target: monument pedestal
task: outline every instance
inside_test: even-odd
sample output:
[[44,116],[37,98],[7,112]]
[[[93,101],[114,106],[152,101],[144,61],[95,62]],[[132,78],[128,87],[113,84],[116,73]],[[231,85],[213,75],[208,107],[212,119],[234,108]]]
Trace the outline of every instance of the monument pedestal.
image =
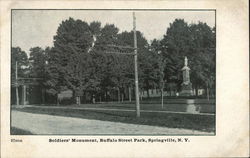
[[180,93],[180,96],[193,96],[192,83],[188,82],[190,83],[185,84],[184,82],[182,85],[182,89]]

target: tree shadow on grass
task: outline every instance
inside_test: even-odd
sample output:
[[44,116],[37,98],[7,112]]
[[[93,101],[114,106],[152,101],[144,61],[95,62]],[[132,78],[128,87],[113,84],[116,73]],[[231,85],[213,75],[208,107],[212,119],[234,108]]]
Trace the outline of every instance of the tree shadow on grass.
[[28,131],[14,127],[11,127],[10,132],[11,135],[34,135],[29,131]]

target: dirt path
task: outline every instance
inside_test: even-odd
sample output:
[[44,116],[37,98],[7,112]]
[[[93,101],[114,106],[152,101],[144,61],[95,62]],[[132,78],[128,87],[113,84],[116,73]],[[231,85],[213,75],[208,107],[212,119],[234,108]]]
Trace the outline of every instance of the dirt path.
[[12,126],[18,128],[29,131],[34,134],[57,134],[55,135],[66,134],[107,134],[147,134],[151,135],[158,134],[167,134],[171,135],[184,134],[188,135],[192,134],[203,135],[213,135],[213,133],[209,133],[203,132],[184,129],[167,128],[159,127],[144,125],[139,125],[122,123],[112,122],[106,121],[92,120],[77,118],[57,116],[48,115],[40,114],[34,114],[23,112],[13,110],[12,113],[12,123],[11,121]]

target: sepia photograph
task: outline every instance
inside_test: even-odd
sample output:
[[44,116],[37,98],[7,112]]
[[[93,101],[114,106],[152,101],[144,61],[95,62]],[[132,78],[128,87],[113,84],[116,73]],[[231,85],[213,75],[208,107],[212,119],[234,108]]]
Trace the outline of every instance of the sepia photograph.
[[216,130],[216,10],[212,9],[74,9],[11,9],[11,54],[10,135],[119,135],[158,136],[171,135],[216,136]]

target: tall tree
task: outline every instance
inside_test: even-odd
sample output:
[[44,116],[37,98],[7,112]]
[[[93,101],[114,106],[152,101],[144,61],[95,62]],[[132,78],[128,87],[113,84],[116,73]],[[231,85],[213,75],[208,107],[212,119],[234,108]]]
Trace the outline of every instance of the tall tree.
[[[141,90],[146,89],[144,90],[148,90],[154,86],[155,82],[155,70],[154,72],[155,57],[153,53],[149,51],[149,46],[148,42],[140,31],[136,31],[137,36],[137,40],[138,56],[138,62],[139,82],[139,86]],[[134,47],[133,38],[134,40],[134,34],[132,31],[130,32],[125,31],[120,34],[118,38],[119,44],[122,45],[127,46]],[[126,60],[131,62],[127,64],[126,76],[128,77],[123,78],[127,81],[129,81],[129,83],[128,83],[130,86],[134,84],[133,82],[134,80],[134,62],[132,57],[128,56]],[[134,50],[129,50],[132,51]]]
[[96,42],[96,47],[95,51],[99,53],[99,55],[101,55],[103,60],[102,65],[102,77],[101,86],[104,91],[104,93],[108,93],[110,91],[116,91],[119,93],[117,94],[118,98],[116,99],[120,100],[120,97],[121,93],[124,93],[124,87],[126,86],[126,82],[129,82],[126,78],[128,71],[130,72],[127,68],[128,65],[131,57],[126,56],[126,55],[115,54],[111,54],[108,52],[113,52],[120,53],[121,49],[118,45],[121,45],[120,36],[120,34],[118,34],[119,29],[112,24],[107,24],[101,29],[101,33]]
[[[93,36],[89,26],[86,22],[79,20],[74,20],[73,18],[69,18],[69,19],[62,22],[58,28],[56,36],[54,36],[54,47],[49,55],[49,65],[48,72],[51,80],[47,81],[51,84],[58,85],[55,87],[62,87],[56,90],[57,94],[61,88],[65,88],[65,86],[73,91],[76,98],[76,102],[80,105],[80,97],[87,86],[89,86],[86,84],[93,81],[90,78],[90,69],[88,68],[90,61],[91,63],[91,58],[89,53],[89,49],[91,48],[93,41]],[[55,75],[57,77],[52,77]]]
[[215,74],[215,35],[212,28],[211,28],[205,23],[200,22],[197,24],[191,24],[189,28],[190,32],[190,36],[191,41],[190,43],[192,47],[190,47],[190,58],[191,62],[189,65],[193,67],[193,71],[191,71],[191,80],[196,88],[203,87],[207,89],[214,88]]
[[15,79],[16,68],[16,64],[17,62],[18,73],[18,77],[26,77],[28,72],[27,70],[28,64],[28,59],[27,54],[23,51],[22,51],[20,47],[12,47],[11,50],[11,78],[13,82]]
[[28,61],[27,54],[23,51],[22,51],[20,47],[12,47],[11,50],[11,84],[15,86],[17,88],[15,89],[16,95],[16,105],[19,105],[19,100],[18,85],[18,81],[17,79],[21,77],[26,77],[28,73],[28,68],[27,70],[28,65]]
[[46,68],[48,60],[47,54],[50,50],[50,48],[48,46],[45,50],[39,47],[34,47],[30,49],[29,66],[30,74],[29,72],[29,77],[34,78],[39,78],[35,81],[40,84],[39,85],[41,90],[41,98],[43,104],[45,101],[45,90],[46,84],[45,80],[47,79],[46,72]]
[[184,56],[188,54],[189,46],[189,33],[188,24],[182,19],[177,19],[172,23],[171,23],[169,28],[167,30],[166,34],[161,42],[162,46],[162,52],[164,56],[168,59],[165,72],[167,73],[168,81],[171,82],[177,83],[179,85],[179,89],[182,81],[181,74],[181,69],[183,65],[183,60]]
[[[30,76],[33,77],[41,78],[45,78],[45,69],[47,60],[46,51],[39,47],[34,47],[30,49],[29,65],[30,71]],[[45,48],[48,49],[50,48]]]
[[165,56],[168,60],[165,71],[170,78],[167,79],[177,84],[180,89],[181,81],[182,83],[181,71],[180,71],[183,65],[183,60],[186,55],[189,60],[189,65],[191,69],[191,81],[196,89],[200,87],[204,88],[208,85],[212,86],[215,78],[215,31],[211,28],[205,23],[201,23],[188,25],[183,19],[176,19],[170,26],[167,30],[166,34],[161,42],[161,48]]

